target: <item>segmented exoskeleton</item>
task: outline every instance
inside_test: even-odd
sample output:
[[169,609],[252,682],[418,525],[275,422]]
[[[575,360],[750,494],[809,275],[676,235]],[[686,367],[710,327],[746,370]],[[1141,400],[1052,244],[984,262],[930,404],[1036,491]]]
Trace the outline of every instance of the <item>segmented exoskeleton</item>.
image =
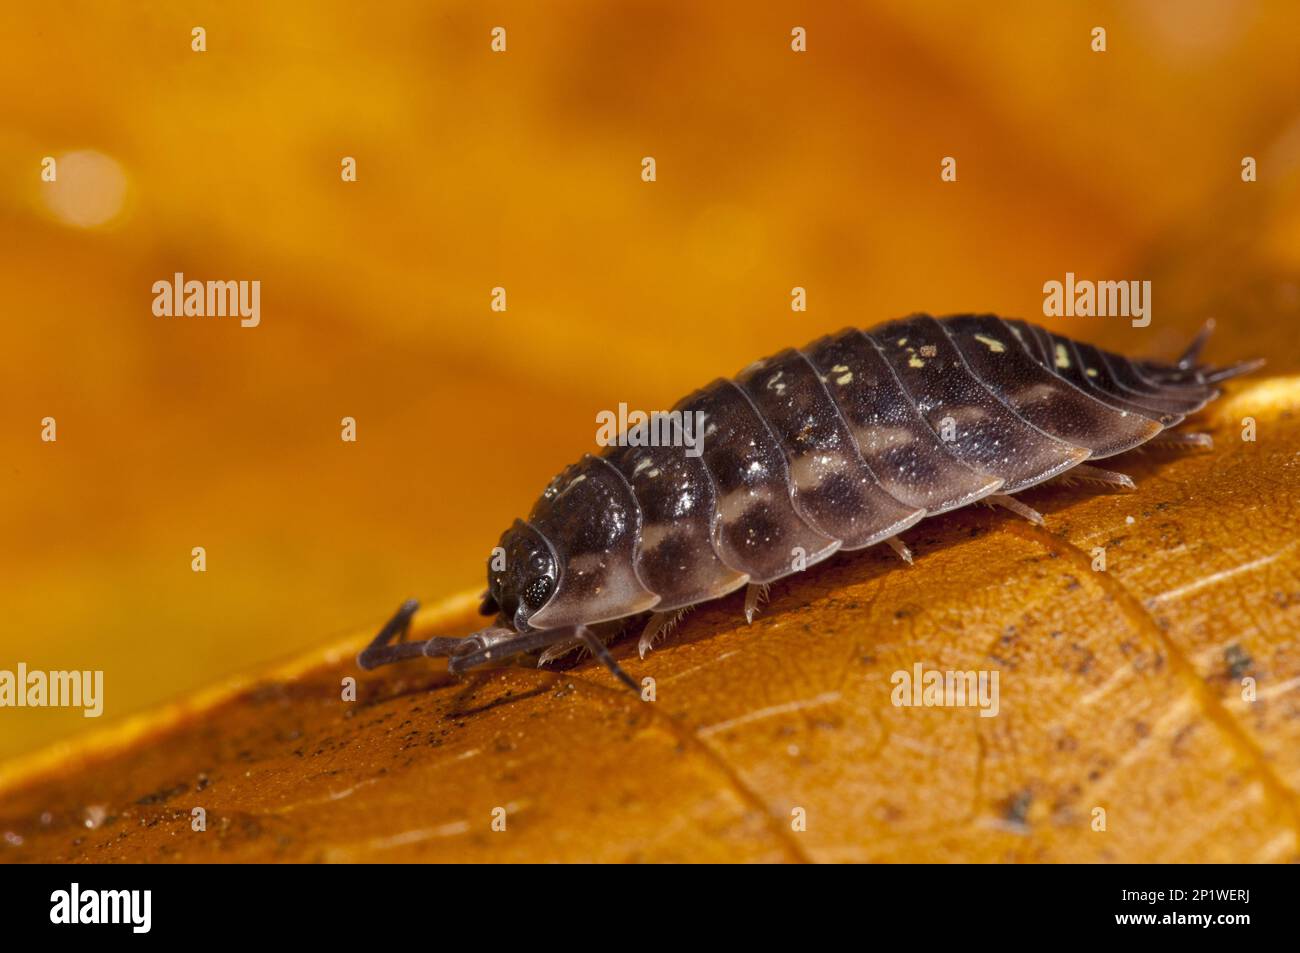
[[[416,656],[447,657],[453,673],[523,653],[545,650],[538,663],[583,645],[635,689],[589,626],[650,612],[640,646],[642,656],[681,611],[748,585],[745,610],[751,620],[764,586],[836,553],[887,542],[909,563],[912,557],[897,535],[920,520],[985,499],[1038,522],[1041,517],[1011,495],[1064,473],[1131,487],[1128,477],[1086,465],[1151,441],[1217,396],[1216,383],[1255,369],[1256,361],[1215,368],[1197,363],[1211,324],[1175,363],[1134,361],[1021,322],[989,315],[915,316],[864,330],[848,329],[751,364],[733,380],[719,379],[679,401],[673,411],[702,415],[702,447],[696,456],[681,446],[614,446],[571,465],[549,484],[526,521],[518,520],[502,536],[481,609],[498,623],[467,637],[401,642],[417,603],[406,602],[358,659],[365,669]],[[1160,439],[1192,445],[1209,440],[1204,435],[1166,435]]]

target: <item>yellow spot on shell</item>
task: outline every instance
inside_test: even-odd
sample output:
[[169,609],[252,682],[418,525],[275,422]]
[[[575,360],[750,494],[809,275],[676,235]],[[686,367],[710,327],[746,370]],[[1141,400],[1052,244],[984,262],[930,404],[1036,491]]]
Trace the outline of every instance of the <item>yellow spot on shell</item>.
[[907,338],[901,338],[896,342],[900,346],[905,346],[907,343]]
[[975,334],[975,339],[985,345],[994,353],[1004,353],[1005,347],[999,340],[980,334]]
[[1086,371],[1087,376],[1091,378],[1096,378],[1098,374],[1097,370],[1094,368],[1087,368]]
[[848,372],[837,378],[836,383],[841,386],[849,384],[853,380],[853,376],[852,372]]
[[1070,362],[1066,348],[1063,344],[1057,344],[1055,348],[1055,365],[1059,368],[1070,368]]
[[914,355],[909,360],[909,367],[918,368],[924,367],[925,363],[924,361]]

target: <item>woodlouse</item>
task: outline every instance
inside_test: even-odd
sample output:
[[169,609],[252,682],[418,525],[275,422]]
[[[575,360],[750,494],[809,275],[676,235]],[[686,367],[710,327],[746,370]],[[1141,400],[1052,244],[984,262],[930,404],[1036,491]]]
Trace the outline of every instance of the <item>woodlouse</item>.
[[[1216,383],[1251,371],[1263,362],[1248,361],[1217,369],[1197,362],[1212,325],[1208,324],[1176,362],[1134,361],[1020,321],[988,315],[912,316],[863,331],[851,328],[753,363],[733,380],[719,379],[681,400],[673,410],[702,416],[702,452],[694,456],[681,446],[615,446],[584,458],[554,478],[528,516],[507,529],[490,564],[482,611],[498,623],[466,637],[403,641],[417,602],[406,602],[357,659],[365,669],[416,656],[447,657],[452,672],[543,649],[539,663],[584,645],[630,687],[636,687],[588,626],[651,612],[639,646],[642,656],[683,610],[748,585],[744,611],[751,620],[765,585],[836,553],[887,542],[909,563],[912,557],[896,535],[922,519],[985,499],[1038,522],[1042,517],[1011,495],[1064,473],[1131,487],[1130,478],[1083,463],[1121,453],[1154,439],[1217,396]],[[1209,441],[1204,435],[1163,435],[1163,441],[1194,445]]]

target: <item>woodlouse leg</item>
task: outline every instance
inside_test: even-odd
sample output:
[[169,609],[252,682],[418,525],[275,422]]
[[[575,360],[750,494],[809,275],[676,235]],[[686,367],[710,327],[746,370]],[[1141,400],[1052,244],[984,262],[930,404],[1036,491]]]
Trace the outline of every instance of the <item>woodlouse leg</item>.
[[583,647],[583,642],[575,637],[554,644],[544,650],[539,656],[537,662],[538,669]]
[[640,689],[638,685],[616,662],[604,644],[591,630],[584,626],[577,626],[578,635],[593,654],[599,660],[622,682],[639,695]]
[[[557,660],[575,651],[579,652],[578,659],[582,658],[586,647],[585,642],[574,633],[568,638],[554,643],[540,653],[537,663],[538,668]],[[605,645],[618,638],[624,631],[625,626],[621,625],[616,632],[603,632],[597,631],[597,636]],[[627,619],[619,621],[625,623]]]
[[981,501],[993,506],[999,506],[1006,509],[1014,514],[1040,526],[1045,525],[1044,517],[1037,511],[1009,495],[1003,494],[998,494],[987,497]]
[[1085,464],[1080,464],[1073,468],[1064,475],[1066,480],[1073,478],[1089,482],[1093,482],[1110,486],[1117,486],[1131,490],[1137,489],[1134,482],[1128,475]]
[[1204,433],[1188,433],[1166,432],[1155,436],[1147,445],[1154,448],[1195,449],[1200,448],[1209,449],[1213,448],[1213,440],[1210,434]]
[[692,607],[688,606],[674,611],[653,613],[641,635],[638,644],[639,655],[643,660],[647,653],[653,649],[655,641],[661,637],[666,636]]
[[896,536],[890,536],[885,541],[896,554],[905,562],[910,566],[913,564],[913,556],[910,550],[900,537]]
[[752,625],[752,619],[757,612],[760,602],[768,601],[769,588],[768,584],[759,584],[749,583],[746,589],[744,611],[747,623]]
[[[420,608],[417,600],[411,599],[404,602],[371,642],[359,655],[357,661],[360,667],[367,670],[406,659],[432,654],[427,650],[460,645],[464,640],[453,638],[437,638],[411,643],[405,641],[413,615]],[[394,638],[398,639],[397,644],[390,645]]]

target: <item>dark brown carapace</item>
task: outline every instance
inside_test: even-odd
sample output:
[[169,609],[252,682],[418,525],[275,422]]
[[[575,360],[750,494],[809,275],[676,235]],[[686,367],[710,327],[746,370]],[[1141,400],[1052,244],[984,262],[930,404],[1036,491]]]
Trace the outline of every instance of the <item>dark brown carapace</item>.
[[1217,383],[1257,368],[1255,361],[1217,368],[1198,363],[1210,324],[1176,362],[1134,361],[1021,322],[989,315],[915,316],[864,330],[848,329],[754,363],[732,380],[719,379],[685,398],[666,417],[680,438],[652,446],[611,446],[600,456],[588,455],[553,479],[527,519],[508,528],[490,562],[483,613],[497,616],[497,624],[467,637],[401,642],[417,603],[406,602],[358,659],[365,669],[414,656],[448,657],[451,672],[542,649],[541,662],[583,645],[635,688],[588,626],[649,612],[640,654],[687,608],[747,586],[746,615],[751,618],[765,585],[835,554],[886,542],[911,562],[898,534],[922,519],[985,499],[1033,520],[1042,518],[1011,495],[1066,473],[1130,487],[1129,478],[1085,464],[1157,439],[1195,445],[1205,436],[1163,434],[1218,395]]

